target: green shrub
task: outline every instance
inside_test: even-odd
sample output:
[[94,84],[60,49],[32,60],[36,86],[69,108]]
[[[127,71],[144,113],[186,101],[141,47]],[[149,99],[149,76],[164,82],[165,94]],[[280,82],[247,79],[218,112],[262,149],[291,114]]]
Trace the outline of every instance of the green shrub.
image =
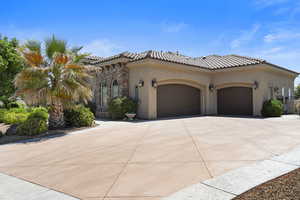
[[94,115],[96,115],[96,109],[97,107],[95,102],[87,102],[89,103],[85,106],[89,108]]
[[41,133],[46,132],[48,129],[47,120],[45,120],[38,118],[28,118],[28,119],[17,127],[17,134],[20,135],[25,135],[30,136],[37,135]]
[[31,115],[35,115],[39,117],[44,119],[48,119],[48,112],[46,108],[42,107],[29,108],[27,109],[23,107],[19,107],[21,108],[12,108],[8,110],[6,109],[0,109],[0,122],[2,122],[8,124],[20,124],[26,121],[29,116]]
[[5,113],[6,115],[7,109],[0,109],[0,123],[1,123],[5,122],[4,121],[3,122],[4,118]]
[[0,101],[3,102],[4,106],[4,109],[9,102],[10,102],[8,97],[4,95],[2,96],[0,96]]
[[68,126],[81,127],[86,126],[90,126],[94,125],[94,121],[95,119],[94,115],[90,110],[90,109],[85,107],[81,105],[78,105],[64,111],[64,115],[66,123]]
[[108,111],[113,119],[122,119],[124,118],[126,113],[136,113],[137,107],[137,103],[133,100],[127,97],[119,97],[112,99],[109,103],[108,107]]
[[29,111],[29,110],[26,109],[22,107],[20,108],[14,108],[8,109],[8,112],[21,113],[25,113]]
[[19,112],[19,113],[11,111],[7,111],[7,113],[6,111],[3,117],[3,122],[6,124],[19,124],[25,121],[26,121],[26,120],[29,115],[29,113],[25,112],[23,113]]
[[25,108],[26,107],[26,103],[25,105],[24,101],[20,100],[16,100],[18,101],[14,101],[7,104],[7,107],[8,109],[13,108]]
[[17,124],[21,123],[26,120],[29,114],[29,113],[26,112],[26,109],[22,108],[13,108],[8,110],[6,109],[0,109],[0,121],[1,123],[12,124]]
[[263,103],[263,107],[261,113],[263,117],[280,117],[283,113],[283,105],[281,101],[273,99],[269,100],[268,100]]
[[49,115],[47,109],[46,109],[42,107],[38,107],[36,108],[32,108],[26,120],[17,127],[17,134],[20,135],[25,135],[30,136],[37,135],[41,133],[46,132],[48,129],[48,123],[47,125]]
[[48,120],[49,116],[48,111],[46,108],[42,107],[36,107],[32,108],[28,111],[30,111],[30,115],[27,117],[32,118],[39,118],[44,120]]

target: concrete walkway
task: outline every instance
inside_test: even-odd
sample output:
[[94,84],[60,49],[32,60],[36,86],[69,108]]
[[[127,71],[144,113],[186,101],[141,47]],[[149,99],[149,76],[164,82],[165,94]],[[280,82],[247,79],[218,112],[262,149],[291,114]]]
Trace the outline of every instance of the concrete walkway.
[[162,200],[230,200],[239,195],[259,185],[283,175],[292,171],[296,169],[300,168],[300,146],[293,150],[280,156],[276,156],[270,159],[262,161],[252,165],[236,169],[217,177],[202,182],[188,187]]
[[231,170],[252,164],[289,151],[300,144],[300,129],[299,116],[293,115],[287,117],[272,119],[219,117],[199,117],[141,122],[104,122],[98,127],[81,131],[61,137],[49,138],[44,140],[0,146],[0,173],[14,176],[81,199],[94,200],[102,199],[109,200],[115,199],[124,200],[157,200],[170,195],[175,192],[194,184],[219,176]]
[[0,199],[3,200],[78,200],[78,199],[62,193],[34,184],[20,179],[0,173]]

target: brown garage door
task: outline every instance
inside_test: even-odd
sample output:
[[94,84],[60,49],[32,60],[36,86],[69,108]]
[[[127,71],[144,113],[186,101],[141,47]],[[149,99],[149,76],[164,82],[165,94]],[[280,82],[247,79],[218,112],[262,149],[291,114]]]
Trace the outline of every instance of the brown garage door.
[[218,114],[225,115],[252,115],[253,113],[252,88],[242,87],[230,87],[226,88],[220,89],[217,92],[218,110]]
[[168,85],[164,85],[158,86],[157,91],[157,116],[160,117],[168,117],[184,115],[193,115],[200,114],[201,112],[200,106],[201,104],[200,99],[201,93],[199,89],[192,87],[184,85],[176,84],[170,84]]

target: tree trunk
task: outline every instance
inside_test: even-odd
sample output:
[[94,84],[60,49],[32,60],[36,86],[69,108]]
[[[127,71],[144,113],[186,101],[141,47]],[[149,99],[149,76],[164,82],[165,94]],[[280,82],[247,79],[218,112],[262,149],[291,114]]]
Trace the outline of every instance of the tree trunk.
[[60,104],[59,104],[56,103],[51,105],[49,113],[49,127],[50,129],[54,129],[61,128],[65,126],[64,115],[63,110],[63,106]]

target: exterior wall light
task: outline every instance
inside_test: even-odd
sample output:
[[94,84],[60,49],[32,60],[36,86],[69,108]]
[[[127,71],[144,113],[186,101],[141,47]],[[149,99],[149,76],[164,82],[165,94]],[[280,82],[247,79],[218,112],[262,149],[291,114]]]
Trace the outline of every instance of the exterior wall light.
[[157,80],[156,79],[152,79],[151,84],[153,88],[157,88]]
[[212,84],[209,84],[209,90],[212,92],[215,88],[216,87]]
[[138,87],[143,87],[144,85],[144,81],[142,80],[140,80],[138,84]]
[[255,90],[259,88],[259,84],[258,81],[254,81],[254,85],[253,83],[254,87]]

